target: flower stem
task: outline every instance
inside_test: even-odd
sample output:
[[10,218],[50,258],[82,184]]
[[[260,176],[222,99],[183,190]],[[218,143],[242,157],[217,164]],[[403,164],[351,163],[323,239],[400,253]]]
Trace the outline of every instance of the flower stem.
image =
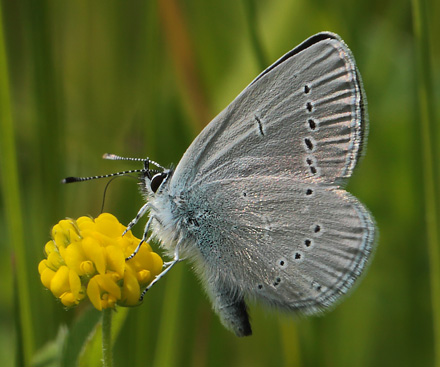
[[111,333],[112,315],[113,309],[109,308],[105,308],[102,313],[102,345],[103,363],[103,367],[113,367],[112,346],[111,337]]

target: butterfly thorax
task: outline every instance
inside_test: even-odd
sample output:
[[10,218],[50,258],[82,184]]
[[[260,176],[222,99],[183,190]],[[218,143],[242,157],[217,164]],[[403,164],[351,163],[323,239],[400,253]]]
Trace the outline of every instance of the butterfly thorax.
[[158,193],[150,193],[147,200],[150,202],[150,217],[154,218],[151,225],[153,235],[161,242],[161,246],[167,251],[170,256],[173,256],[175,248],[179,243],[179,253],[181,258],[189,258],[193,257],[195,248],[194,243],[196,240],[198,229],[201,223],[205,221],[208,214],[202,208],[194,206],[189,194],[187,191],[170,192],[169,185],[167,181]]

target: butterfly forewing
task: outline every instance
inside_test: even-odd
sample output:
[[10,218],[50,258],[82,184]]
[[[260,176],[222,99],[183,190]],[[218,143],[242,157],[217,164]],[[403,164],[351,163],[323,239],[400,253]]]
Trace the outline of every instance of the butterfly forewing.
[[271,172],[297,176],[303,179],[315,179],[331,184],[350,176],[358,158],[362,144],[365,124],[364,99],[361,84],[351,52],[341,40],[334,35],[328,33],[313,37],[304,43],[307,47],[301,45],[287,54],[250,84],[230,105],[207,126],[188,149],[178,166],[173,181],[196,186],[215,179],[229,178],[247,174],[246,165],[248,160],[263,160],[267,157],[280,157],[273,168],[263,164],[252,168],[260,170],[252,174],[267,174],[267,169]]

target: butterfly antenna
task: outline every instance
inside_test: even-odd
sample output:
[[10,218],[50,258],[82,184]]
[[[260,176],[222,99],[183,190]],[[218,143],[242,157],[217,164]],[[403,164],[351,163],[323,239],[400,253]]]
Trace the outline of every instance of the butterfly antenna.
[[133,173],[145,173],[147,169],[136,169],[134,170],[130,170],[114,173],[103,175],[84,177],[67,177],[62,180],[61,183],[65,184],[70,183],[87,181],[97,179],[114,177],[126,175]]
[[144,164],[146,164],[150,163],[163,170],[166,169],[156,162],[151,160],[148,158],[140,158],[124,157],[109,153],[105,153],[103,156],[103,159],[112,160],[118,160],[137,161],[144,162]]
[[143,162],[144,168],[140,169],[136,169],[123,171],[104,175],[91,176],[87,177],[70,177],[64,178],[61,182],[65,184],[68,183],[80,182],[104,178],[109,178],[126,175],[134,173],[142,173],[147,175],[151,180],[151,173],[159,173],[155,170],[150,170],[149,165],[151,163],[160,169],[165,170],[161,165],[154,161],[152,161],[148,158],[135,158],[123,157],[113,154],[106,153],[103,155],[103,159],[112,160],[121,160],[132,161]]
[[[101,213],[105,212],[104,211],[105,199],[106,199],[107,191],[109,188],[111,182],[117,178],[122,177],[120,176],[115,176],[109,180],[105,186],[103,196],[101,209]],[[132,176],[127,176],[130,177],[135,178]]]

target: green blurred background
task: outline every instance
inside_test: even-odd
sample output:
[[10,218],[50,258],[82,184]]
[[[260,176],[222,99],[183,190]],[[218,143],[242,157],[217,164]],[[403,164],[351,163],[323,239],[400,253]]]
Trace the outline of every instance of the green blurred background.
[[[433,87],[422,102],[439,101],[440,81],[440,1],[422,1],[426,14],[414,12],[421,3],[398,0],[325,0],[219,1],[193,0],[133,1],[69,1],[1,0],[3,41],[0,52],[1,164],[2,190],[0,220],[0,282],[0,366],[27,365],[39,355],[41,360],[50,359],[58,344],[46,347],[58,334],[61,324],[72,329],[80,316],[94,318],[85,306],[66,312],[40,283],[37,269],[51,226],[64,217],[97,216],[101,209],[105,180],[64,186],[59,183],[64,176],[96,175],[139,167],[134,163],[102,161],[103,152],[154,159],[163,165],[176,164],[197,133],[265,67],[313,33],[328,29],[341,35],[353,52],[362,75],[369,103],[370,129],[367,153],[347,187],[374,213],[380,233],[376,255],[362,283],[335,310],[320,317],[298,319],[251,305],[254,336],[240,340],[221,326],[188,264],[181,263],[149,293],[141,307],[119,312],[121,328],[115,342],[115,366],[432,366],[436,363],[430,279],[439,274],[431,269],[425,217],[425,186],[423,149],[430,145],[422,134],[418,100],[421,74]],[[121,178],[110,184],[104,210],[115,214],[123,224],[130,222],[143,202],[134,179]],[[414,36],[414,15],[429,34],[430,44],[423,43]],[[417,54],[417,50],[431,50],[418,61],[432,66],[432,70],[417,68]],[[439,142],[436,132],[437,119],[430,131],[431,141]],[[140,236],[142,224],[133,231]],[[432,163],[438,167],[438,154]],[[14,133],[15,147],[10,144]]]

